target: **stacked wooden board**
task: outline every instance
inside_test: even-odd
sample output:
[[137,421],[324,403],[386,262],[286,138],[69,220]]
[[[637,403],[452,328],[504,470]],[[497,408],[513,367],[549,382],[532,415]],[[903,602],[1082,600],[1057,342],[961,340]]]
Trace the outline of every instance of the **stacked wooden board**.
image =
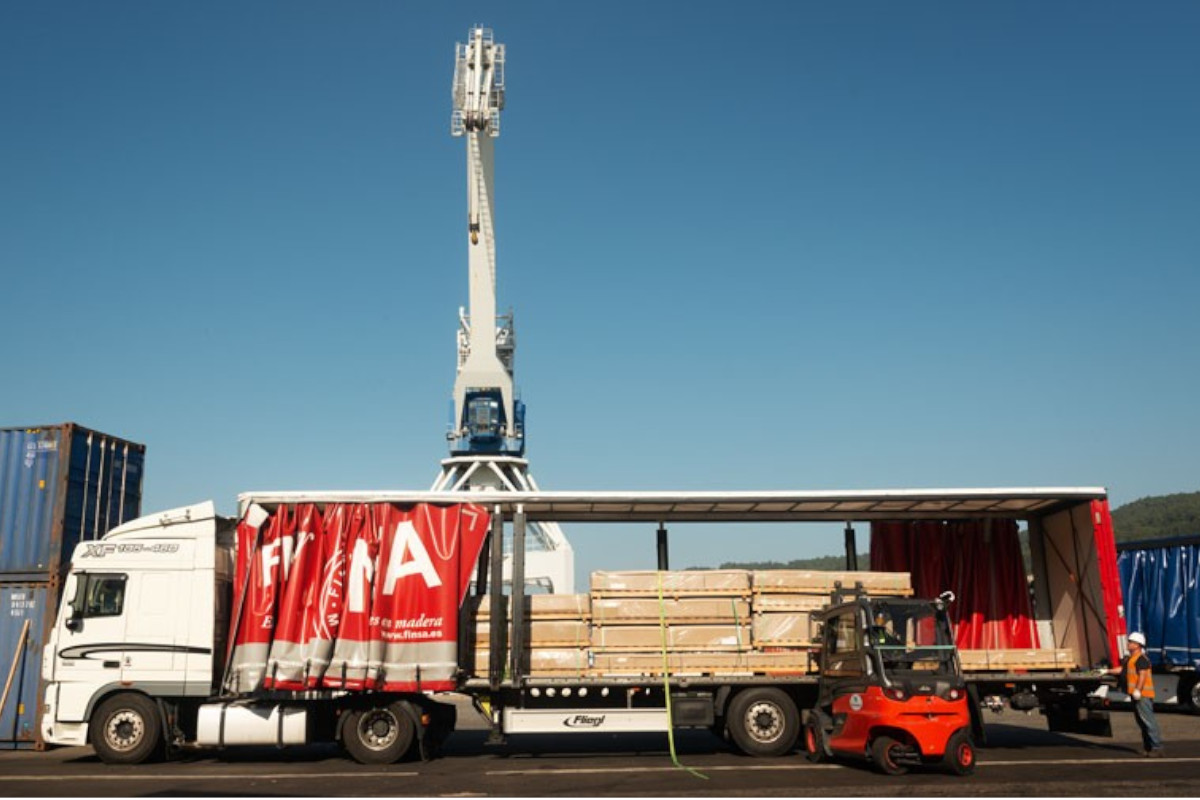
[[[540,676],[585,677],[591,670],[590,597],[585,594],[565,595],[531,595],[526,597],[526,617],[524,659],[530,675]],[[474,660],[476,675],[487,674],[490,656],[490,603],[488,598],[475,599],[475,651]],[[511,598],[508,599],[507,617],[511,620]]]
[[[857,584],[877,595],[912,596],[910,573],[781,570],[699,570],[674,572],[641,571],[592,573],[589,594],[527,596],[526,601],[526,632],[523,659],[531,677],[595,678],[676,675],[802,675],[816,671],[816,632],[810,614],[826,606],[837,583],[849,588]],[[1070,649],[972,650],[959,652],[964,671],[1008,672],[1035,669],[1069,670],[1078,666]],[[476,675],[485,675],[489,666],[489,601],[476,598],[473,613]]]
[[1073,670],[1079,667],[1074,650],[1069,648],[1056,649],[1031,649],[1019,650],[1005,649],[959,650],[962,667],[965,672],[1017,672],[1042,669]]
[[[811,612],[826,606],[837,581],[852,587],[857,581],[873,592],[911,595],[908,573],[830,572],[782,570],[700,570],[672,572],[645,571],[592,573],[589,594],[528,596],[525,662],[532,677],[596,677],[686,675],[806,674],[814,669]],[[478,675],[486,674],[489,655],[489,603],[477,603],[475,613],[475,668]]]

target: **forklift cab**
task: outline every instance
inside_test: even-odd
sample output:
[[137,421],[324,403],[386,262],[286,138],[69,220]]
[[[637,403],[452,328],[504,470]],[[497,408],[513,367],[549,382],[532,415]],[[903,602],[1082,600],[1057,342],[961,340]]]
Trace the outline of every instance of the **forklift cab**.
[[805,728],[805,743],[811,759],[819,761],[837,756],[870,760],[886,773],[898,774],[917,764],[941,763],[957,774],[973,772],[974,756],[967,692],[947,610],[952,595],[931,600],[894,597],[871,597],[861,593],[848,601],[835,594],[834,604],[815,615],[821,626],[820,670],[817,707],[810,713]]

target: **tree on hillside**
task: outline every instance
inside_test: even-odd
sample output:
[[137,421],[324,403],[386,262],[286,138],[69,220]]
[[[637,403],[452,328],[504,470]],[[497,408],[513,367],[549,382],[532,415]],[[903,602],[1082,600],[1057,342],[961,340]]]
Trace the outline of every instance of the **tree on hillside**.
[[1192,536],[1200,534],[1200,491],[1142,498],[1115,509],[1112,514],[1116,539],[1121,542],[1182,536]]

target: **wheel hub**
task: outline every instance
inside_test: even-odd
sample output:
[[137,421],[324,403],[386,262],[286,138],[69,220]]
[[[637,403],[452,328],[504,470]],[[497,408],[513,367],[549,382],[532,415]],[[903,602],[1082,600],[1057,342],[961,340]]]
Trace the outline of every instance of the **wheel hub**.
[[754,739],[764,743],[773,741],[781,734],[783,727],[783,715],[778,707],[768,703],[759,703],[752,706],[746,713],[747,725],[747,730]]
[[115,750],[127,751],[137,745],[144,733],[144,722],[139,715],[131,711],[123,711],[111,717],[105,731],[105,738],[108,744]]
[[364,743],[374,749],[386,749],[398,736],[399,726],[393,715],[385,710],[377,709],[364,717],[360,725],[360,729]]

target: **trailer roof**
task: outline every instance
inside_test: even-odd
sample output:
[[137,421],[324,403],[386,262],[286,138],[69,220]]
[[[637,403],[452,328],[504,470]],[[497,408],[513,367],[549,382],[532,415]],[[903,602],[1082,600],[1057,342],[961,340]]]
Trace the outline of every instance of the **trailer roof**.
[[1035,487],[1027,488],[922,489],[835,491],[589,491],[518,492],[504,491],[440,492],[416,491],[324,491],[248,492],[238,496],[242,513],[253,502],[270,509],[280,504],[309,503],[313,504],[382,502],[398,504],[432,503],[443,504],[470,502],[491,507],[499,505],[505,516],[511,516],[521,505],[529,521],[584,522],[705,522],[726,521],[753,522],[887,520],[969,518],[1029,519],[1084,502],[1106,499],[1106,490],[1101,487]]

